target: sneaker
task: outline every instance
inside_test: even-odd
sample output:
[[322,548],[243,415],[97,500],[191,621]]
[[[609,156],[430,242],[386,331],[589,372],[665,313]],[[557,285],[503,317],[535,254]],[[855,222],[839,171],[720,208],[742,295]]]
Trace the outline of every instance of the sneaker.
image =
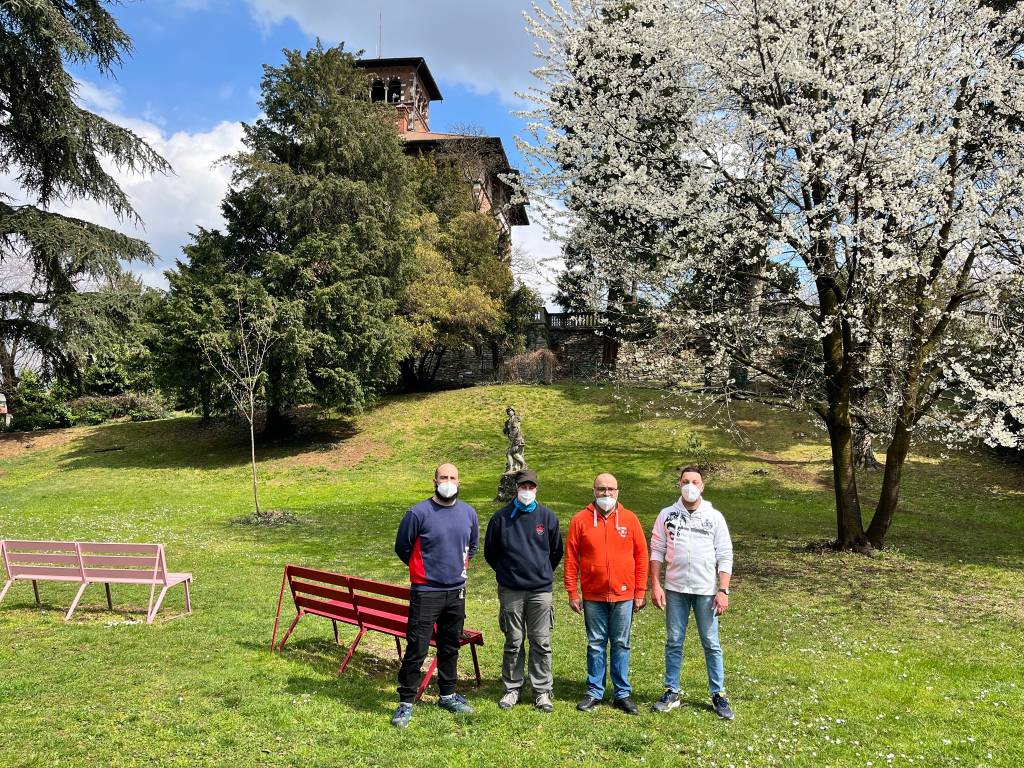
[[471,714],[475,711],[459,693],[454,693],[449,695],[439,697],[437,704],[440,707],[450,712],[457,714]]
[[576,709],[580,711],[587,712],[593,711],[599,704],[600,700],[586,694],[578,703]]
[[552,698],[550,693],[539,693],[535,698],[535,708],[549,714],[555,708],[553,707]]
[[513,690],[505,693],[498,702],[499,707],[504,710],[512,709],[518,702],[519,698],[519,690]]
[[409,725],[413,712],[413,704],[404,702],[399,704],[391,720],[391,725],[397,728],[405,729]]
[[680,697],[678,693],[670,689],[666,689],[662,697],[652,705],[651,709],[655,712],[667,712],[680,706]]
[[734,714],[725,696],[719,693],[717,693],[712,696],[712,703],[715,711],[718,716],[723,719],[730,720],[734,720]]
[[631,715],[635,715],[639,713],[638,707],[629,696],[615,699],[613,703],[613,707]]

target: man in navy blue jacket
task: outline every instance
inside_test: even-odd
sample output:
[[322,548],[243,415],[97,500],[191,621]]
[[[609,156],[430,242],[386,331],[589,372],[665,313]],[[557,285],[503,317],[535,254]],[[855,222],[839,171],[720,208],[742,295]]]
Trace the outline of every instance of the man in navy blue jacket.
[[524,640],[529,639],[529,675],[536,708],[548,713],[552,711],[551,633],[554,619],[552,596],[553,573],[563,557],[563,543],[556,514],[536,501],[537,475],[533,470],[523,469],[516,474],[517,496],[509,504],[497,511],[488,524],[484,548],[485,559],[495,571],[500,602],[499,625],[505,636],[502,676],[505,691],[498,705],[503,709],[510,709],[518,702],[524,681]]
[[409,568],[411,591],[406,650],[398,676],[399,705],[392,719],[392,725],[402,728],[408,726],[421,677],[421,666],[427,654],[436,623],[437,670],[440,695],[437,705],[454,713],[472,713],[473,709],[462,696],[455,692],[459,643],[465,619],[465,587],[469,559],[475,555],[478,545],[478,520],[475,508],[458,499],[459,473],[453,464],[442,464],[436,469],[434,478],[435,492],[432,497],[415,505],[405,513],[396,535],[395,552]]

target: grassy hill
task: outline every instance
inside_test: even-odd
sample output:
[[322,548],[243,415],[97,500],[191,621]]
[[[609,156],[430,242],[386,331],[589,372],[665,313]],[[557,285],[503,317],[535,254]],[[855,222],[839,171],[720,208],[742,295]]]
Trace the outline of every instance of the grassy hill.
[[[1024,472],[980,454],[919,455],[910,460],[906,490],[887,553],[874,559],[823,552],[807,545],[833,535],[834,519],[824,436],[794,415],[747,406],[735,414],[743,444],[710,427],[681,420],[656,394],[579,386],[505,387],[393,398],[357,420],[325,422],[296,444],[260,447],[263,504],[292,511],[300,522],[279,529],[252,529],[234,522],[250,510],[246,437],[240,429],[203,427],[192,417],[0,438],[0,538],[160,541],[166,544],[170,568],[194,572],[194,614],[188,618],[138,624],[149,590],[115,586],[112,613],[99,587],[90,588],[72,622],[61,621],[75,587],[41,583],[43,608],[35,607],[30,586],[19,582],[0,606],[0,765],[166,765],[315,766],[364,765],[478,766],[584,764],[739,766],[1021,766],[1024,762],[1019,712],[1024,708]],[[737,720],[723,724],[709,711],[703,661],[695,630],[686,641],[683,682],[688,705],[662,717],[646,711],[632,720],[606,706],[588,716],[572,708],[584,690],[585,636],[556,584],[555,714],[546,716],[524,705],[507,714],[498,709],[501,644],[493,575],[481,558],[471,567],[467,625],[484,631],[484,687],[460,686],[478,713],[458,722],[424,698],[407,733],[389,728],[398,663],[390,637],[367,636],[343,677],[333,674],[342,656],[326,621],[306,619],[283,655],[267,651],[283,564],[291,561],[402,583],[407,573],[392,552],[394,531],[405,508],[430,494],[432,467],[448,459],[460,465],[464,496],[487,522],[503,461],[503,408],[510,403],[522,414],[529,462],[541,475],[539,496],[566,523],[590,498],[589,484],[599,470],[619,476],[622,503],[637,512],[646,528],[675,495],[674,469],[701,450],[721,468],[708,479],[707,496],[728,518],[737,551],[732,607],[721,623],[728,685]],[[632,677],[636,700],[646,706],[662,693],[664,616],[650,606],[634,622]],[[182,609],[181,589],[171,593],[161,614],[168,617]],[[459,665],[464,680],[472,673],[467,652]],[[880,478],[863,479],[870,492]]]

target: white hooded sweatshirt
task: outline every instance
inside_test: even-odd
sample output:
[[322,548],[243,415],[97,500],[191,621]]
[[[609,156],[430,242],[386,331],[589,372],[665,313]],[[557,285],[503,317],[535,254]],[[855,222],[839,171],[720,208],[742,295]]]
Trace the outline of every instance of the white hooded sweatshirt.
[[714,595],[718,588],[717,573],[732,573],[733,561],[733,547],[724,516],[702,497],[697,508],[692,512],[687,511],[679,499],[671,506],[661,510],[655,522],[652,533],[650,559],[665,563],[665,588],[676,592],[701,595]]

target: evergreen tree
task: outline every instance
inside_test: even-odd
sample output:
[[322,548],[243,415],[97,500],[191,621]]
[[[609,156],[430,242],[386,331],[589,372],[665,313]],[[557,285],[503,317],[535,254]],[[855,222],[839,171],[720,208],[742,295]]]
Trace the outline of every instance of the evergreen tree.
[[107,76],[131,53],[131,41],[100,0],[8,2],[0,6],[0,172],[13,174],[30,203],[23,204],[0,194],[0,264],[4,281],[0,285],[0,389],[17,404],[17,360],[27,352],[39,356],[49,372],[74,376],[77,370],[76,356],[69,353],[66,330],[76,326],[67,316],[80,306],[74,295],[85,285],[118,279],[122,260],[150,260],[153,254],[146,243],[99,226],[46,210],[52,202],[91,199],[107,205],[118,217],[138,219],[128,197],[100,162],[106,158],[119,167],[143,173],[168,171],[169,165],[137,135],[75,104],[75,83],[64,64],[92,63]]
[[[405,284],[413,243],[406,221],[410,211],[407,166],[388,106],[369,102],[364,74],[354,67],[354,57],[340,46],[326,49],[319,44],[306,53],[287,49],[282,67],[264,66],[260,104],[264,117],[244,127],[243,150],[227,159],[233,168],[232,184],[222,203],[225,232],[199,233],[196,247],[216,246],[225,280],[236,281],[243,277],[257,279],[277,307],[276,342],[266,362],[266,433],[279,433],[287,427],[286,412],[291,406],[310,401],[347,409],[358,409],[398,377],[398,361],[408,353],[403,328],[394,315]],[[180,300],[181,284],[191,263],[170,274],[172,302]],[[204,312],[202,305],[193,305],[199,318]]]

